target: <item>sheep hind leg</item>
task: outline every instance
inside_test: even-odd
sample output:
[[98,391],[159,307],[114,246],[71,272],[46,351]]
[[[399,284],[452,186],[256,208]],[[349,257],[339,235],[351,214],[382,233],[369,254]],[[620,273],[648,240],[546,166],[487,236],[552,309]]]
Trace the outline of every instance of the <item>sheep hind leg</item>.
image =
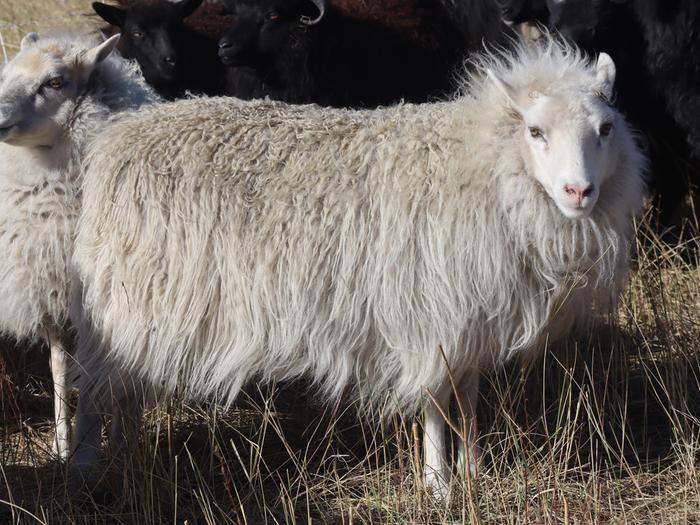
[[89,475],[91,470],[97,463],[101,450],[102,422],[102,416],[98,411],[97,404],[91,394],[91,392],[85,392],[81,388],[76,411],[76,426],[74,448],[71,459],[71,468],[83,477]]
[[445,388],[428,399],[424,408],[424,420],[423,443],[424,458],[423,473],[425,487],[432,491],[434,496],[445,501],[449,498],[450,470],[447,460],[446,437],[445,433],[446,427],[445,414],[449,414],[450,388]]
[[139,395],[133,390],[125,390],[124,394],[113,400],[112,421],[109,438],[111,452],[115,455],[122,455],[133,449],[138,442],[138,435],[139,425],[143,412],[143,404]]
[[[97,464],[102,453],[102,434],[104,414],[98,408],[109,404],[108,397],[99,396],[95,397],[96,390],[85,388],[80,393],[76,416],[75,444],[71,460],[71,469],[85,481],[91,481],[94,473],[93,469]],[[112,420],[109,436],[110,451],[115,455],[123,455],[127,453],[138,437],[138,423],[143,410],[140,396],[133,392],[123,390],[112,397]]]
[[48,334],[48,341],[50,349],[50,365],[53,383],[54,405],[54,414],[55,430],[52,447],[53,452],[60,460],[64,461],[68,458],[70,451],[72,430],[71,425],[71,412],[69,403],[71,388],[71,382],[69,378],[70,361],[71,357],[64,340],[58,330],[50,330]]
[[463,412],[463,419],[461,423],[462,436],[460,436],[458,448],[458,467],[460,475],[473,477],[476,475],[478,463],[480,456],[480,449],[477,443],[478,437],[478,430],[476,409],[478,401],[480,375],[478,370],[469,370],[462,378],[457,387],[457,396]]

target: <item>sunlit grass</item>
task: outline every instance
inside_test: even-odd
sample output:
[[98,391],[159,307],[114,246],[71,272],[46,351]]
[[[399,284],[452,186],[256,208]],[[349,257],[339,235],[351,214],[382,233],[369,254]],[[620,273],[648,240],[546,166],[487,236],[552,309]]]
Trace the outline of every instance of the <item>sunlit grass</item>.
[[18,51],[20,42],[23,36],[32,31],[41,32],[50,29],[81,29],[90,30],[99,26],[98,19],[92,16],[88,16],[91,12],[90,1],[82,0],[0,0],[0,61],[7,57],[11,57]]

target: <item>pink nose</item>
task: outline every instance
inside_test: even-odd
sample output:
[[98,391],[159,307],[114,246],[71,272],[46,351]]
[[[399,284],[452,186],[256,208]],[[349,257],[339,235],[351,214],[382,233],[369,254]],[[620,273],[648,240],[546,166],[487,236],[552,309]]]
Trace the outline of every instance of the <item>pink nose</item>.
[[569,200],[574,203],[578,206],[580,206],[583,199],[591,194],[594,189],[594,185],[590,184],[586,186],[582,186],[573,184],[567,184],[564,186],[564,190],[567,195]]

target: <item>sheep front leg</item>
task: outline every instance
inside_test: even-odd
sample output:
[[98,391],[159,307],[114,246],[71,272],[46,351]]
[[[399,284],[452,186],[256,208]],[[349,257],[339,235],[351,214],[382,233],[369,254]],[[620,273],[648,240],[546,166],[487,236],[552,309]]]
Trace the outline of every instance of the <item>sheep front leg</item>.
[[463,415],[464,419],[461,423],[463,435],[459,440],[458,453],[458,466],[460,475],[467,476],[465,475],[475,476],[477,471],[477,466],[480,455],[480,450],[477,444],[478,434],[477,416],[476,412],[478,400],[480,375],[478,369],[474,369],[468,371],[462,378],[457,386],[458,392],[459,402],[464,413]]
[[69,401],[71,386],[69,377],[70,355],[66,347],[64,339],[58,330],[48,330],[48,342],[50,350],[50,366],[53,384],[54,402],[54,413],[55,431],[52,448],[55,455],[62,460],[66,460],[70,452],[71,440],[71,415]]
[[423,438],[424,460],[423,472],[425,486],[432,491],[435,496],[446,501],[449,494],[450,471],[447,461],[446,438],[445,439],[446,422],[443,414],[448,414],[450,397],[450,388],[443,388],[442,390],[428,399],[424,411],[424,427]]

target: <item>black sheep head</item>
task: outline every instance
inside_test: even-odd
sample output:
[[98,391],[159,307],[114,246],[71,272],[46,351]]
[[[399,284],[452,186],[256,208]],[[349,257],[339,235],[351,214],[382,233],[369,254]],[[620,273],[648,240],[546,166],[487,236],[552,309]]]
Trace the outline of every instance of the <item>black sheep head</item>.
[[288,49],[293,48],[300,29],[308,28],[322,21],[325,11],[325,0],[225,0],[226,11],[233,15],[234,21],[219,43],[219,57],[227,67],[248,66],[260,71],[267,69],[281,53]]
[[614,28],[608,27],[616,4],[622,4],[626,0],[547,0],[547,7],[549,11],[549,24],[566,38],[590,52],[600,51],[601,41],[611,36],[604,33]]
[[525,22],[535,22],[546,23],[548,16],[547,4],[546,0],[498,0],[504,19],[511,23],[517,24]]
[[135,3],[124,8],[96,2],[92,4],[94,11],[107,22],[119,28],[122,35],[119,48],[125,58],[134,59],[139,63],[146,81],[157,89],[176,83],[181,72],[187,51],[183,47],[184,35],[188,30],[183,20],[192,14],[201,4],[203,0],[183,0],[177,3],[163,0],[150,3]]

